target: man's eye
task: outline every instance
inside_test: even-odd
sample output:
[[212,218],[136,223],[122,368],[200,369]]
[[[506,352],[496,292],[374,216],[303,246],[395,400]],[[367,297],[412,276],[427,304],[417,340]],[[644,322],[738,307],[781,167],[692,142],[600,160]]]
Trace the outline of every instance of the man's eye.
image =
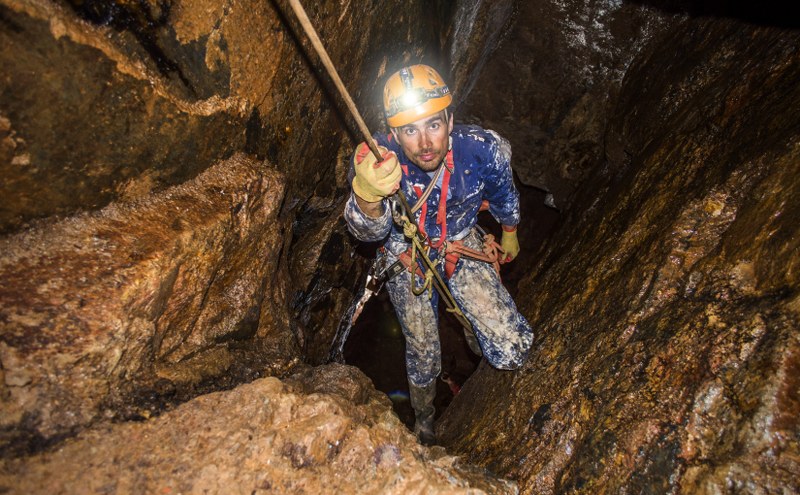
[[430,129],[434,130],[438,130],[439,129],[441,124],[437,122],[438,123],[433,123],[430,125]]
[[407,128],[403,130],[406,135],[413,135],[416,131],[415,129],[411,128]]

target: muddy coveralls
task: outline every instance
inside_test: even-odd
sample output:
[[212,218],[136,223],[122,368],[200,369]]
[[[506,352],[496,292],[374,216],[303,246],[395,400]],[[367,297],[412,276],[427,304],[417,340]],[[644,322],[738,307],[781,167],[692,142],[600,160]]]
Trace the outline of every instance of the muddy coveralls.
[[[467,247],[481,251],[483,240],[474,228],[482,201],[489,200],[489,211],[498,222],[505,225],[517,225],[520,219],[519,195],[514,185],[510,166],[511,150],[507,141],[492,131],[475,126],[456,125],[450,136],[453,168],[446,183],[442,175],[423,207],[415,213],[417,223],[435,244],[444,230],[447,241],[462,240]],[[472,325],[482,354],[492,366],[501,369],[514,369],[522,364],[532,343],[533,333],[526,319],[519,313],[513,300],[490,264],[461,256],[451,277],[446,279],[442,262],[438,267],[460,309]],[[412,404],[419,424],[420,416],[430,416],[429,422],[432,427],[435,380],[441,370],[441,360],[437,308],[439,298],[436,292],[415,296],[411,289],[411,272],[405,270],[387,282],[388,291],[406,341],[406,364]],[[384,199],[384,215],[376,219],[361,212],[352,193],[343,213],[349,229],[358,240],[370,242],[386,240],[378,253],[378,265],[390,266],[411,246],[401,229],[392,219],[388,201]],[[435,175],[421,170],[405,156],[399,144],[389,135],[374,135],[377,143],[396,153],[403,172],[401,186],[410,204],[414,205]],[[440,202],[444,188],[446,196],[446,219],[440,218]],[[436,259],[438,253],[432,249],[430,253],[431,259]],[[415,274],[417,287],[422,284],[422,279]],[[354,167],[351,159],[350,180],[354,175]],[[475,338],[468,338],[475,351]]]

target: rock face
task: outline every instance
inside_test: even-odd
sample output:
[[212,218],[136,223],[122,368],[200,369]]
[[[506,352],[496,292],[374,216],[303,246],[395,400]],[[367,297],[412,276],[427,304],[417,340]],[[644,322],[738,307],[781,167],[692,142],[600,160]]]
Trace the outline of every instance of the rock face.
[[[0,85],[0,232],[10,234],[29,227],[38,220],[100,210],[113,202],[139,199],[193,179],[208,168],[240,151],[268,161],[287,179],[281,217],[287,225],[284,250],[295,282],[280,303],[288,303],[300,352],[315,363],[325,360],[339,320],[327,317],[331,310],[340,315],[353,295],[356,280],[363,276],[363,258],[348,264],[325,262],[354,248],[341,223],[335,223],[348,190],[343,159],[355,143],[347,133],[349,118],[341,115],[329,83],[313,67],[318,64],[286,1],[211,2],[204,0],[156,2],[5,0],[0,2],[0,60],[5,70]],[[410,59],[439,62],[452,7],[446,2],[371,2],[367,7],[350,2],[308,2],[307,11],[370,126],[378,129],[380,79],[395,66]],[[326,265],[324,277],[316,273],[319,264]],[[392,23],[388,29],[375,19]]]
[[0,161],[2,208],[0,215],[0,232],[12,232],[33,219],[100,209],[116,199],[134,199],[187,180],[244,146],[246,137],[243,131],[248,107],[253,105],[244,97],[226,94],[198,95],[187,90],[178,77],[166,77],[131,35],[83,20],[61,5],[44,1],[10,1],[0,3],[4,29],[0,30],[0,55],[5,73],[0,88]]
[[513,22],[494,55],[488,59],[471,91],[456,110],[457,117],[496,130],[510,141],[514,154],[514,170],[522,183],[553,193],[557,208],[566,209],[572,204],[575,191],[591,174],[603,152],[603,135],[623,77],[629,65],[644,44],[674,21],[658,11],[615,0],[534,0],[517,3]]
[[605,160],[595,172],[538,263],[521,283],[520,305],[539,337],[523,370],[509,374],[484,367],[466,383],[437,429],[450,450],[519,482],[522,493],[789,493],[800,492],[800,453],[797,434],[800,429],[800,336],[799,266],[800,122],[800,57],[798,32],[717,19],[684,20],[647,46],[627,72],[606,131]]
[[[355,249],[338,217],[349,189],[344,174],[346,157],[360,136],[348,137],[351,118],[342,114],[331,84],[314,67],[319,66],[286,1],[215,2],[204,0],[178,0],[167,2],[1,0],[0,60],[5,68],[0,90],[0,233],[9,234],[26,228],[38,219],[98,210],[113,202],[138,199],[189,180],[233,153],[244,152],[269,161],[288,180],[282,215],[291,228],[285,250],[294,282],[287,296],[302,356],[317,364],[326,360],[339,318],[352,298],[357,280],[364,277],[363,257],[344,264],[342,255]],[[306,2],[309,15],[371,129],[381,128],[380,92],[385,75],[403,63],[428,62],[447,70],[451,58],[458,76],[452,87],[471,84],[471,73],[487,58],[508,15],[510,1],[498,6],[479,1],[392,1],[376,2]],[[468,42],[472,37],[489,41],[489,46],[472,49]]]
[[64,443],[58,450],[19,461],[6,461],[0,471],[0,489],[3,493],[28,494],[165,493],[224,493],[229,494],[322,493],[405,494],[409,493],[492,494],[516,494],[515,485],[460,466],[457,457],[445,455],[441,448],[430,450],[420,445],[392,412],[387,396],[376,392],[367,378],[355,368],[331,364],[295,375],[282,382],[276,378],[260,379],[230,391],[209,394],[193,400],[160,417],[146,422],[97,426]]
[[13,446],[15,442],[57,436],[86,425],[102,413],[113,416],[142,400],[142,390],[169,395],[184,387],[245,367],[248,353],[262,352],[253,363],[256,374],[272,366],[279,371],[298,353],[290,332],[286,307],[274,303],[286,290],[280,272],[283,224],[277,219],[284,192],[284,177],[264,163],[237,155],[208,169],[193,180],[138,201],[111,205],[98,212],[75,216],[65,221],[33,228],[0,241],[3,256],[0,261],[3,337],[0,347],[4,379],[1,390],[3,440]]

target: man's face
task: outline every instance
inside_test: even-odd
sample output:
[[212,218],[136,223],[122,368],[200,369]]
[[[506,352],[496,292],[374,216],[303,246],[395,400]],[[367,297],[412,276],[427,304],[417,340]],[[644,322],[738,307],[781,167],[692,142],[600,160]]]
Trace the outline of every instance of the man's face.
[[449,145],[449,136],[453,128],[453,120],[451,116],[448,120],[445,110],[438,113],[397,128],[393,128],[392,132],[399,143],[406,156],[423,171],[428,172],[435,171],[447,154]]

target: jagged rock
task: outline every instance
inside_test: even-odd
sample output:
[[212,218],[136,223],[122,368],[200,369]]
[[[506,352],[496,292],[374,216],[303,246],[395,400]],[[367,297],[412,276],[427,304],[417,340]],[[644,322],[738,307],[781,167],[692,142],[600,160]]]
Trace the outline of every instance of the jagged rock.
[[[337,100],[326,96],[326,83],[308,63],[315,60],[285,1],[265,2],[254,0],[230,3],[180,0],[167,4],[94,1],[2,0],[0,10],[4,28],[0,32],[0,58],[5,69],[0,88],[0,139],[3,143],[0,232],[13,232],[33,219],[99,209],[117,199],[132,199],[189,179],[238,150],[269,159],[279,170],[292,172],[294,209],[315,196],[330,199],[347,184],[334,163],[342,143],[348,141],[346,123],[337,113]],[[436,24],[449,18],[445,1],[432,8],[442,16],[423,15],[431,8],[430,2],[373,2],[363,10],[355,1],[322,3],[309,2],[308,11],[348,87],[362,89],[353,93],[372,128],[381,120],[381,111],[373,96],[385,71],[407,57],[434,58],[436,49],[426,56],[422,47],[442,45]],[[392,30],[363,19],[391,19]],[[403,46],[402,50],[387,54],[386,46]]]
[[575,190],[591,175],[603,154],[603,137],[614,101],[628,66],[646,42],[675,21],[655,10],[616,0],[535,0],[515,3],[517,11],[511,26],[492,57],[488,59],[471,92],[456,111],[457,116],[495,130],[510,141],[514,155],[513,168],[522,183],[549,191],[554,205],[563,210],[570,208]]
[[147,422],[98,425],[52,451],[27,458],[4,462],[0,471],[0,492],[21,494],[170,493],[224,493],[228,494],[279,493],[340,493],[395,494],[418,493],[517,494],[516,485],[461,466],[457,457],[445,455],[441,448],[428,449],[421,446],[391,411],[390,401],[374,389],[367,378],[355,368],[331,364],[298,375],[283,383],[276,378],[260,379],[232,390],[205,395]]
[[[211,387],[226,388],[268,373],[283,375],[301,360],[322,363],[365,267],[338,216],[349,190],[344,167],[354,143],[326,78],[311,68],[317,63],[285,2],[184,0],[167,2],[0,0],[0,233],[0,447],[5,455],[3,484],[13,491],[176,491],[237,489],[287,491],[467,491],[453,459],[419,449],[380,400],[344,367],[302,371],[282,384],[273,378],[194,401],[149,422],[109,425],[103,419],[144,419]],[[520,306],[540,336],[528,363],[518,374],[484,368],[465,385],[439,427],[449,447],[491,470],[519,480],[523,492],[798,492],[798,244],[798,32],[745,25],[700,9],[705,19],[674,18],[658,6],[684,6],[683,0],[390,1],[304,3],[371,129],[380,129],[380,79],[403,62],[450,62],[459,116],[495,129],[511,140],[521,181],[551,191],[567,225],[521,283]],[[514,489],[477,475],[470,484],[486,491]],[[515,21],[496,56],[490,56],[510,15]],[[260,393],[280,407],[251,400]],[[470,38],[487,44],[468,48]]]
[[194,177],[220,159],[244,147],[247,101],[225,95],[198,99],[179,90],[181,86],[160,75],[158,68],[133,39],[123,37],[105,25],[97,26],[83,20],[61,5],[45,1],[11,0],[0,2],[0,17],[4,25],[0,32],[0,59],[5,70],[0,86],[0,116],[7,124],[0,132],[0,140],[14,143],[11,154],[0,154],[0,198],[0,232],[14,232],[34,219],[100,209],[116,199],[134,199]]
[[438,428],[444,444],[469,460],[518,481],[522,493],[794,493],[800,491],[800,452],[797,440],[800,423],[799,257],[800,130],[800,65],[800,33],[728,20],[685,20],[644,49],[627,74],[607,134],[608,164],[598,169],[557,236],[521,284],[520,305],[539,337],[526,365],[519,373],[500,372],[484,366],[460,391]]
[[279,278],[284,225],[277,219],[284,192],[284,177],[263,162],[237,155],[212,167],[193,180],[150,197],[129,203],[115,203],[96,213],[80,215],[0,240],[0,296],[3,302],[0,312],[0,358],[5,375],[0,398],[4,448],[24,434],[49,438],[68,433],[93,421],[99,414],[114,414],[136,398],[137,391],[167,388],[167,392],[232,372],[241,356],[236,344],[245,339],[271,342],[254,366],[257,373],[273,366],[279,370],[295,357],[286,307],[265,302],[284,291],[285,274]]

